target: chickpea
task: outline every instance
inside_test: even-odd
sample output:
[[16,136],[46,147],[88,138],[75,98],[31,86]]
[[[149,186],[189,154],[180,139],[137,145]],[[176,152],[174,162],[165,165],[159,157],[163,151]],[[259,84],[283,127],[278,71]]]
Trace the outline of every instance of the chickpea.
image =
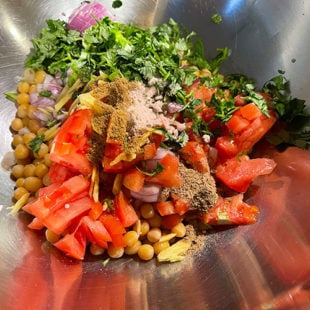
[[25,145],[28,145],[36,136],[34,133],[30,132],[29,133],[25,133],[23,136],[23,141]]
[[20,118],[25,118],[28,114],[28,112],[29,104],[20,104],[17,108],[17,110],[16,115]]
[[37,177],[31,176],[30,177],[26,177],[24,181],[24,187],[30,192],[35,192],[44,185],[41,179]]
[[176,234],[176,237],[183,238],[185,236],[186,232],[186,228],[182,222],[179,223],[172,228],[171,231],[172,233]]
[[24,170],[24,176],[26,177],[30,177],[35,175],[35,168],[36,168],[34,164],[27,164],[29,165],[25,165]]
[[29,91],[30,86],[28,82],[26,81],[23,81],[19,82],[19,83],[17,87],[18,92],[21,93],[28,93]]
[[16,132],[23,128],[23,121],[19,118],[14,118],[11,123],[11,126],[12,130],[16,131]]
[[39,163],[35,168],[34,174],[38,177],[42,179],[48,172],[49,170],[47,166],[43,163]]
[[44,186],[47,186],[51,184],[51,179],[50,181],[49,173],[47,173],[43,176],[42,181]]
[[19,200],[23,195],[28,193],[27,189],[26,189],[23,187],[19,187],[15,189],[14,192],[14,199]]
[[125,254],[130,255],[138,254],[137,253],[141,245],[141,241],[139,240],[138,240],[131,246],[127,246],[124,250]]
[[153,244],[154,251],[157,256],[161,251],[162,251],[170,247],[169,241],[163,241],[161,242],[157,242]]
[[34,106],[30,105],[28,111],[28,118],[31,119],[36,119],[35,115],[33,113],[38,109]]
[[29,104],[30,100],[29,94],[25,93],[19,93],[16,98],[16,100],[19,105],[24,104]]
[[37,133],[37,131],[41,128],[41,124],[39,120],[35,119],[30,119],[27,126],[31,132],[36,133]]
[[133,228],[139,235],[140,236],[145,236],[149,230],[150,228],[149,223],[147,221],[143,220],[142,221],[141,220],[139,224],[137,221],[133,227]]
[[23,187],[24,185],[24,180],[26,180],[22,177],[21,177],[17,179],[15,183],[16,187]]
[[34,75],[34,83],[37,84],[43,83],[46,77],[46,72],[42,70],[38,70],[40,71],[36,71]]
[[15,148],[18,144],[23,144],[23,136],[19,134],[15,134],[17,135],[14,135],[12,142],[12,144]]
[[15,149],[14,152],[15,158],[18,159],[24,159],[28,158],[30,154],[30,150],[23,144],[18,144]]
[[49,241],[50,243],[54,243],[57,242],[60,238],[60,236],[52,231],[48,229],[46,229],[45,234],[45,236],[48,242]]
[[13,166],[12,169],[12,174],[16,179],[20,178],[24,176],[24,165],[18,164],[17,164]]
[[29,94],[34,93],[38,92],[37,91],[37,85],[36,84],[32,84],[31,86],[30,84],[29,93]]
[[158,241],[159,241],[162,235],[161,230],[159,228],[155,227],[151,229],[150,229],[148,233],[147,232],[147,237],[148,241],[152,242],[150,243],[154,243]]
[[147,260],[145,261],[152,259],[154,255],[154,247],[153,249],[152,245],[146,244],[142,244],[139,248],[137,253],[140,259],[143,260]]
[[153,204],[146,203],[142,205],[141,204],[140,210],[141,216],[146,219],[149,219],[153,217],[155,213],[154,209],[152,205]]
[[134,231],[129,231],[124,235],[124,239],[126,244],[126,246],[130,247],[137,242],[139,237],[137,232],[133,230]]
[[40,146],[39,150],[37,154],[34,154],[36,158],[44,158],[47,153],[48,155],[49,149],[49,148],[47,144],[46,143],[42,143]]
[[161,225],[161,218],[159,214],[155,213],[155,214],[152,218],[148,219],[148,221],[151,227],[160,227]]
[[123,256],[124,252],[124,248],[120,247],[116,247],[112,244],[109,244],[108,249],[108,253],[111,258],[119,258]]
[[105,251],[105,249],[97,245],[92,243],[90,246],[90,253],[95,256],[102,255]]

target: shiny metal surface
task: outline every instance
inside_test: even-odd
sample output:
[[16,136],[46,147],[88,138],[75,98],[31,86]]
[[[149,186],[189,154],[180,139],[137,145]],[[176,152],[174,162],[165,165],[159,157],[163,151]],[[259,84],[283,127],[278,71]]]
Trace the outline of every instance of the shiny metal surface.
[[[105,266],[99,261],[89,258],[82,263],[69,260],[43,242],[42,235],[26,229],[27,218],[20,216],[16,218],[9,215],[7,208],[11,203],[13,184],[10,180],[8,172],[1,168],[0,173],[0,309],[233,309],[267,309],[266,304],[283,305],[278,309],[310,309],[310,224],[310,202],[308,190],[310,182],[310,154],[302,154],[304,161],[299,160],[301,154],[297,153],[294,158],[284,159],[279,155],[275,158],[280,162],[276,171],[270,176],[258,179],[252,188],[249,202],[260,205],[261,215],[258,223],[254,225],[223,230],[208,238],[203,253],[175,264],[158,266],[153,262],[142,263],[133,259],[112,260]],[[310,54],[308,49],[310,45],[310,1],[292,0],[134,0],[123,0],[124,5],[120,9],[112,10],[111,1],[102,1],[120,21],[129,22],[133,21],[145,26],[165,21],[170,17],[183,24],[189,29],[197,31],[206,43],[207,55],[213,55],[218,47],[229,46],[232,50],[231,59],[224,65],[224,72],[238,72],[245,73],[255,78],[259,84],[277,74],[278,69],[286,71],[286,75],[291,81],[292,94],[310,102]],[[0,0],[0,93],[1,159],[10,150],[11,136],[8,128],[15,111],[14,106],[4,98],[3,92],[14,90],[18,77],[22,73],[24,60],[29,51],[31,38],[37,35],[46,18],[66,18],[81,0]],[[220,24],[211,23],[211,16],[215,13],[221,14],[224,21]]]

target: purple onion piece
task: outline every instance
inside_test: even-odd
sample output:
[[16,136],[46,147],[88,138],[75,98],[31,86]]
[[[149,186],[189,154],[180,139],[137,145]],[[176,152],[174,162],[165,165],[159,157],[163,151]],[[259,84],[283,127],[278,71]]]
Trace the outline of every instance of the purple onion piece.
[[181,111],[184,106],[180,104],[173,102],[169,102],[167,106],[167,111],[170,113],[175,113]]
[[161,193],[161,186],[153,184],[147,184],[143,186],[143,188],[138,192],[130,191],[131,196],[134,198],[144,202],[154,202],[158,201],[160,193]]
[[101,19],[107,16],[109,16],[112,20],[112,17],[103,5],[97,2],[88,3],[84,2],[70,15],[68,22],[67,28],[70,30],[74,30],[78,31],[82,33],[88,28],[92,26],[97,24],[96,18],[97,19]]

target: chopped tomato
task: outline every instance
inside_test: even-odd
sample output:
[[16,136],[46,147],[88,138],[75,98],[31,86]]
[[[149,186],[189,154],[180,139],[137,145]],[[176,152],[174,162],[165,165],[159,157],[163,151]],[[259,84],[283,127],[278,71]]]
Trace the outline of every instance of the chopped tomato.
[[59,209],[63,208],[65,204],[76,199],[81,194],[85,196],[84,192],[87,194],[89,186],[89,181],[81,175],[75,176],[61,184],[56,183],[49,186],[41,190],[38,198],[24,206],[23,210],[37,217],[41,221],[45,218],[52,214]]
[[144,152],[144,160],[153,159],[151,158],[155,157],[157,150],[156,144],[154,143],[148,143],[150,144],[146,144],[143,148]]
[[121,222],[117,216],[109,213],[103,213],[100,217],[99,219],[103,224],[109,233],[111,237],[112,241],[112,244],[117,247],[125,247],[126,244],[123,236],[126,231],[124,227]]
[[48,216],[41,219],[42,223],[50,230],[57,234],[62,234],[71,224],[75,219],[81,216],[86,214],[92,207],[95,202],[87,196],[73,201],[69,201],[65,204],[59,209],[54,212],[49,214]]
[[130,168],[124,173],[123,178],[123,185],[128,189],[133,191],[138,192],[142,189],[143,185],[144,185],[145,175],[135,168]]
[[174,194],[171,194],[171,196],[172,200],[165,201],[161,201],[156,203],[156,208],[159,213],[161,216],[165,216],[174,214],[183,215],[189,210],[190,202],[189,202],[182,198]]
[[160,215],[163,216],[174,214],[176,213],[174,207],[174,205],[172,201],[161,201],[156,203],[156,208]]
[[40,230],[44,228],[44,226],[38,218],[34,217],[32,221],[32,222],[27,225],[28,228],[36,230]]
[[260,175],[268,174],[272,172],[276,165],[276,164],[272,159],[264,158],[260,158],[250,159],[246,156],[240,156],[239,158],[235,157],[227,160],[222,163],[219,163],[216,167],[216,171],[215,176],[227,186],[232,189],[238,192],[245,192],[248,188],[253,179]]
[[100,217],[103,211],[103,206],[100,202],[96,202],[94,201],[92,205],[92,207],[88,214],[91,219],[96,220]]
[[138,217],[135,210],[134,209],[122,191],[120,191],[118,195],[117,194],[114,200],[114,207],[116,216],[117,216],[124,227],[128,227],[134,224],[138,221]]
[[107,230],[101,221],[91,219],[89,216],[85,216],[81,219],[81,223],[88,240],[94,244],[95,244],[103,248],[107,248],[107,242],[108,242],[112,241],[111,237]]
[[202,222],[212,225],[220,225],[231,224],[242,225],[251,224],[256,222],[256,218],[259,213],[259,211],[257,207],[253,205],[249,205],[243,201],[243,194],[238,194],[231,197],[224,197],[219,196],[217,202],[214,206],[201,216]]
[[265,116],[254,103],[250,103],[243,106],[234,113],[230,120],[226,124],[226,128],[228,131],[218,138],[215,145],[218,151],[219,157],[223,159],[235,156],[241,153],[250,151],[255,144],[269,131],[276,121],[276,115],[273,110],[269,110],[270,117]]
[[163,216],[162,219],[161,223],[162,227],[166,229],[170,229],[174,227],[174,226],[178,224],[182,221],[183,217],[178,214],[170,214],[172,215]]
[[209,172],[209,166],[207,156],[204,150],[202,145],[197,142],[193,141],[188,141],[185,146],[180,149],[180,154],[183,159],[188,163],[196,170],[203,173],[208,172]]
[[189,87],[184,88],[186,89],[189,94],[192,90],[193,92],[193,97],[197,99],[201,99],[201,100],[206,102],[210,102],[214,93],[216,93],[217,89],[214,88],[214,89],[209,88],[204,85],[199,85],[199,79],[198,79]]
[[49,170],[49,176],[52,184],[53,183],[61,183],[76,175],[76,172],[72,170],[67,167],[62,165],[55,162],[53,162]]
[[77,228],[73,233],[69,234],[67,234],[61,239],[55,243],[54,242],[54,246],[63,252],[68,256],[81,260],[83,260],[85,255],[87,241],[84,232],[79,228],[81,227],[77,227]]
[[182,185],[183,181],[183,180],[179,172],[179,160],[175,155],[168,153],[159,161],[160,163],[163,167],[163,171],[162,171],[154,176],[150,177],[151,176],[147,176],[146,179],[148,182],[158,184],[165,187],[177,187]]
[[89,175],[92,169],[89,161],[87,157],[87,153],[89,148],[89,144],[88,140],[91,133],[91,112],[86,109],[75,111],[72,115],[71,114],[60,128],[53,142],[50,154],[50,158],[52,161],[62,165],[74,171],[76,171],[85,175]]
[[104,156],[103,157],[102,164],[104,172],[113,173],[121,173],[125,171],[129,168],[131,167],[140,159],[136,159],[129,162],[125,161],[121,161],[115,164],[111,165],[111,164],[115,159],[115,158],[124,151],[123,147],[120,143],[114,142],[116,143],[107,143],[105,146]]
[[174,209],[176,214],[183,215],[189,210],[190,202],[182,198],[177,195],[172,193],[171,196],[172,200],[174,204]]

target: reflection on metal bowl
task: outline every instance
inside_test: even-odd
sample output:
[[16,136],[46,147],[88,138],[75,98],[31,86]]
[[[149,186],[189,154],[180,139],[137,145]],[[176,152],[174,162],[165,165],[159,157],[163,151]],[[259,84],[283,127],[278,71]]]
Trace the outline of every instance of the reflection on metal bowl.
[[[43,242],[43,236],[26,228],[27,217],[21,214],[17,219],[9,215],[6,207],[10,205],[13,186],[7,171],[1,170],[0,251],[0,309],[257,309],[309,309],[310,297],[309,285],[310,273],[310,228],[308,221],[310,214],[309,195],[305,186],[310,184],[310,154],[295,149],[290,153],[272,153],[279,166],[272,175],[258,178],[253,185],[248,201],[259,205],[261,212],[258,224],[249,226],[226,229],[209,236],[202,252],[179,263],[156,266],[154,261],[144,263],[126,258],[111,262],[105,266],[99,261],[89,258],[82,262],[71,261]],[[284,70],[290,82],[293,95],[310,101],[310,56],[309,51],[310,1],[244,0],[191,0],[123,0],[123,6],[115,11],[111,6],[112,1],[102,1],[120,21],[137,23],[145,27],[165,21],[170,17],[198,33],[204,40],[208,55],[213,55],[218,47],[228,46],[232,51],[232,56],[223,68],[224,72],[240,72],[255,78],[259,85],[277,74],[278,70]],[[47,18],[66,18],[81,1],[18,0],[14,1],[2,0],[0,4],[0,101],[1,133],[4,133],[0,149],[2,158],[10,149],[11,135],[8,128],[15,111],[14,106],[4,98],[3,93],[14,89],[17,79],[23,69],[23,63],[31,45],[29,40],[38,34]],[[210,17],[218,12],[224,20],[219,24],[213,24]]]

